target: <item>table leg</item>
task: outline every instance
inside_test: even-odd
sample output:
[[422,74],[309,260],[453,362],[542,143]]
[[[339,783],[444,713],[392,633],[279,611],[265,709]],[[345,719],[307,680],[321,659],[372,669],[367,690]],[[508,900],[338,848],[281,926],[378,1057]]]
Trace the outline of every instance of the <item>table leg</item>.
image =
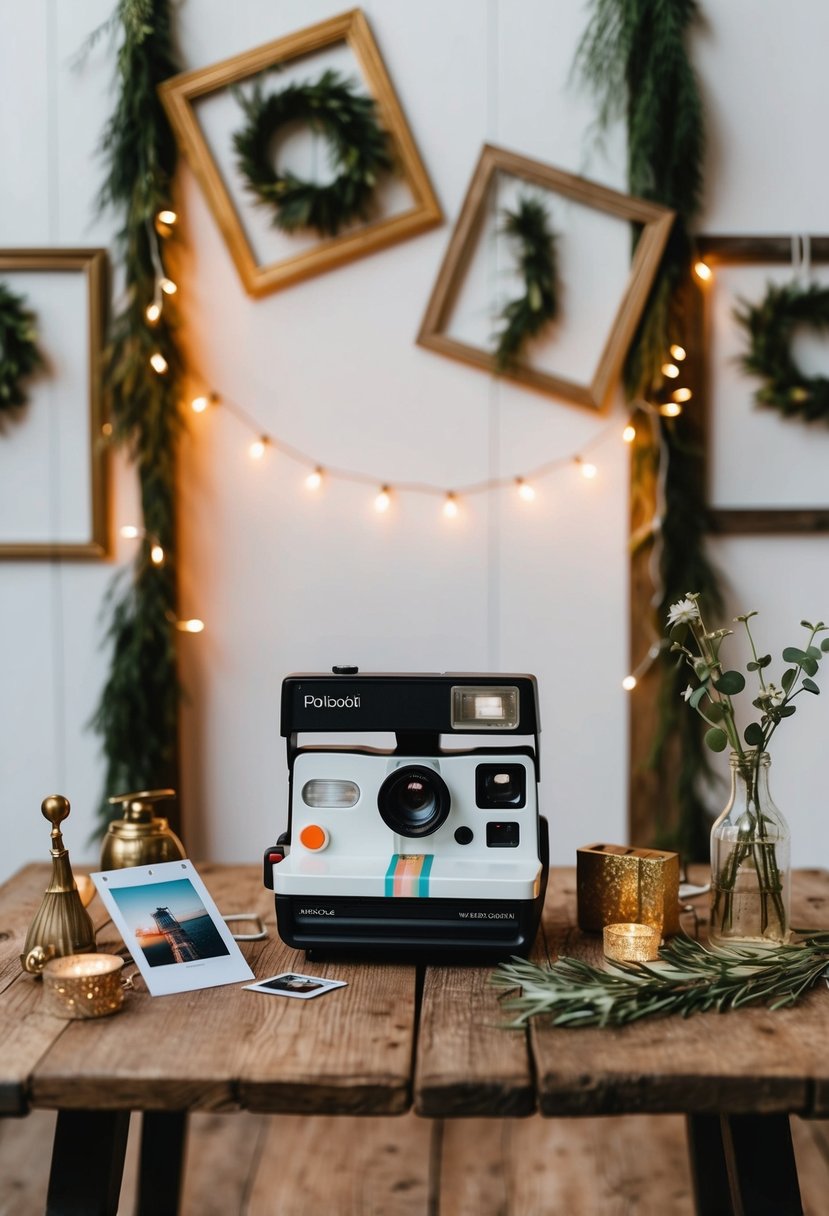
[[136,1216],[178,1216],[183,1179],[187,1121],[187,1111],[148,1111],[143,1114]]
[[697,1216],[803,1216],[803,1212],[789,1121],[787,1115],[723,1115],[719,1116],[690,1116],[688,1120],[689,1140]]
[[115,1216],[118,1207],[129,1123],[129,1111],[61,1110],[58,1115],[54,1141],[45,1216]]
[[696,1216],[732,1216],[730,1190],[722,1136],[721,1120],[719,1115],[693,1115],[687,1117],[687,1131]]

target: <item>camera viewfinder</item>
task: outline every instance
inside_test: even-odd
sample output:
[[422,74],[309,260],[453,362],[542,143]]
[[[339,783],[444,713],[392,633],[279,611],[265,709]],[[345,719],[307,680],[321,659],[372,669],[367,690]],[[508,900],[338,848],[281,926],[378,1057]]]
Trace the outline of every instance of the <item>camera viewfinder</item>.
[[483,809],[516,808],[524,807],[526,800],[526,770],[523,765],[513,764],[482,763],[476,766],[476,807]]

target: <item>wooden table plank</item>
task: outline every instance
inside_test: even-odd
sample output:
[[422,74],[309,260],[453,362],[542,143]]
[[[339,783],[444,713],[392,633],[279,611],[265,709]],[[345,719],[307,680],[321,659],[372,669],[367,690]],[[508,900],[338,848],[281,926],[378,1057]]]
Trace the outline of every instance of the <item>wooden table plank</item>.
[[[794,1009],[774,1012],[761,1008],[729,1012],[646,1020],[620,1029],[556,1029],[536,1019],[529,1033],[537,1073],[540,1111],[549,1116],[649,1112],[816,1113],[816,1078],[823,1084],[827,1074],[826,1043],[829,1039],[829,995],[824,989],[815,991]],[[581,934],[574,926],[575,872],[558,872],[553,878],[572,902],[571,924],[563,926],[545,912],[545,932],[553,954],[576,954],[600,965],[602,957],[600,938]],[[829,893],[829,875],[812,870],[796,878],[795,920],[814,895],[814,886]]]
[[[415,1079],[415,1111],[425,1117],[525,1116],[533,1113],[536,1103],[534,1082],[525,1030],[507,1030],[496,989],[488,982],[493,968],[428,967],[425,974],[418,1039]],[[554,883],[547,896],[547,916],[557,922],[567,917],[567,898]],[[542,964],[548,958],[543,934],[539,933],[531,957]]]
[[[41,982],[22,971],[20,959],[27,933],[49,881],[51,865],[38,863],[24,868],[0,887],[0,1115],[23,1115],[29,1108],[29,1078],[37,1063],[66,1029],[66,1022],[40,1013]],[[97,900],[98,909],[89,909],[97,928],[108,921],[108,916]]]
[[276,936],[272,895],[262,887],[260,868],[203,866],[198,867],[221,912],[257,911],[271,933],[265,943],[241,943],[241,948],[259,979],[283,970],[300,970],[347,979],[349,986],[314,1001],[302,1002],[245,991],[239,985],[153,998],[143,990],[129,994],[123,1012],[112,1018],[70,1025],[33,1072],[31,1101],[38,1106],[84,1109],[92,1101],[100,1109],[189,1110],[231,1110],[240,1106],[261,1111],[308,1113],[400,1113],[410,1106],[416,987],[414,968],[306,964],[304,954],[287,948]]

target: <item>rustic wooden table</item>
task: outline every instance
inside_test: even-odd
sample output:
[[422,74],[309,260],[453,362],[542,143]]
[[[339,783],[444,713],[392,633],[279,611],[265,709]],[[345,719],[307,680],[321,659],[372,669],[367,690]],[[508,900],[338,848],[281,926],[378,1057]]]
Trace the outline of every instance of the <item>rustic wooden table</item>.
[[[144,1112],[138,1210],[147,1216],[176,1211],[187,1111],[236,1111],[395,1116],[410,1109],[427,1118],[542,1115],[555,1116],[680,1112],[687,1115],[699,1216],[739,1213],[785,1216],[802,1212],[787,1116],[829,1116],[829,993],[822,985],[794,1009],[772,1013],[762,1009],[647,1021],[619,1030],[558,1030],[538,1024],[528,1032],[504,1030],[497,996],[487,981],[491,969],[350,963],[308,964],[275,935],[272,896],[262,888],[259,868],[206,865],[199,868],[222,913],[259,912],[271,931],[266,941],[241,945],[257,977],[298,969],[347,980],[348,986],[311,1003],[270,998],[234,986],[151,999],[140,980],[118,1016],[86,1022],[65,1022],[41,1012],[41,985],[19,971],[24,935],[46,884],[48,867],[33,864],[0,887],[0,1115],[23,1115],[36,1106],[59,1110],[47,1212],[84,1216],[116,1212],[129,1112]],[[597,960],[601,944],[575,929],[575,873],[568,868],[551,872],[544,918],[533,957],[544,962],[563,952]],[[810,869],[795,875],[794,923],[816,927],[829,925],[829,873]],[[117,949],[121,942],[97,898],[91,906],[101,949]]]

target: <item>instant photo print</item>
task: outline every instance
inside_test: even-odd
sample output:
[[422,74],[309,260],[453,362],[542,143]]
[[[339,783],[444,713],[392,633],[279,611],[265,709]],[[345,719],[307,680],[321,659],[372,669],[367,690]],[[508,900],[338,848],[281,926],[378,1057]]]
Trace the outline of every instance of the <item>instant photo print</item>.
[[[274,890],[278,930],[285,943],[316,956],[361,954],[369,956],[477,963],[528,954],[538,926],[548,877],[547,821],[538,815],[538,714],[536,680],[528,674],[360,674],[356,668],[333,668],[333,674],[293,674],[283,681],[281,729],[287,741],[289,777],[289,830],[265,853],[264,884]],[[373,747],[375,733],[385,733],[389,747]]]
[[223,985],[253,979],[253,974],[192,863],[178,860],[165,863],[93,873],[91,878],[153,996]]

